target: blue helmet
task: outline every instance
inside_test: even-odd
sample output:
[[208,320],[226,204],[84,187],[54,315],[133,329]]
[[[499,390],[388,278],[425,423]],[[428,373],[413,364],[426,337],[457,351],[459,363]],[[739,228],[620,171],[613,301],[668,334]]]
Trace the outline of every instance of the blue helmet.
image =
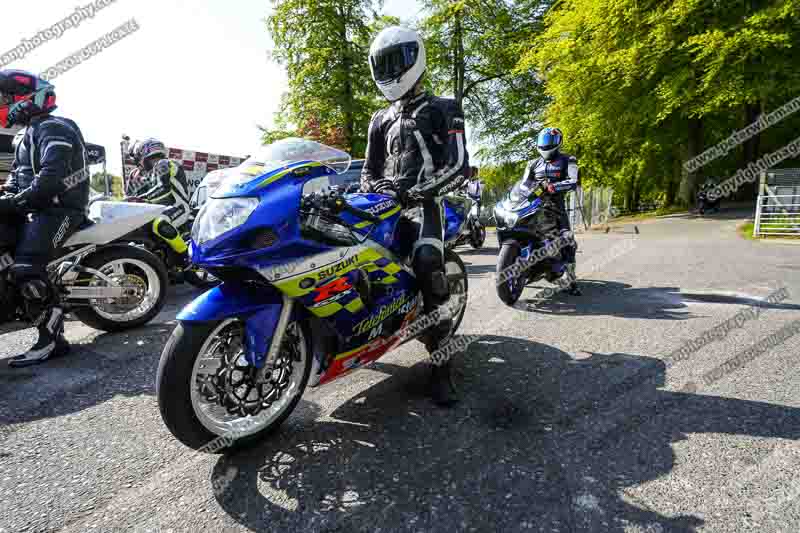
[[537,140],[537,149],[541,156],[546,160],[550,160],[557,155],[563,142],[563,135],[560,129],[554,128],[544,128],[539,134]]

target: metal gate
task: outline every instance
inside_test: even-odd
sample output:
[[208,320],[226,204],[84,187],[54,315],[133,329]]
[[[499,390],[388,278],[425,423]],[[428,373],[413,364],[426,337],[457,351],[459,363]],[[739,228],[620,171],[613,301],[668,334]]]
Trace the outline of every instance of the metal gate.
[[759,187],[759,194],[756,207],[754,231],[753,236],[756,237],[772,235],[800,235],[800,169],[783,169],[762,172]]

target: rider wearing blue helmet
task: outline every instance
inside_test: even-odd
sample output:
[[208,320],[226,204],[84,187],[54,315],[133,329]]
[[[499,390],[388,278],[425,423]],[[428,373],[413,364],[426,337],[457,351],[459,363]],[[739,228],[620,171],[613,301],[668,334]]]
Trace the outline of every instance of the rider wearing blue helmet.
[[[579,184],[579,170],[577,159],[573,156],[560,151],[564,139],[561,130],[554,128],[544,128],[539,134],[537,140],[537,147],[540,157],[532,161],[526,166],[524,181],[546,179],[551,202],[558,212],[557,222],[559,230],[563,233],[571,230],[565,202],[566,193],[575,190]],[[563,257],[568,264],[567,268],[570,281],[568,292],[573,295],[581,295],[575,276],[576,250],[575,246],[568,246],[563,249]]]

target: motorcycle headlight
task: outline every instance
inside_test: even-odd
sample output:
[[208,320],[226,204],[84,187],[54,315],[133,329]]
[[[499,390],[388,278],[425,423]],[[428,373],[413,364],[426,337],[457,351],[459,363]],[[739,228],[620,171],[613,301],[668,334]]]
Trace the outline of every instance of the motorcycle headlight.
[[192,230],[192,240],[200,244],[210,241],[229,231],[244,224],[248,218],[257,207],[259,203],[258,198],[240,197],[232,198],[210,199],[204,204],[194,223]]

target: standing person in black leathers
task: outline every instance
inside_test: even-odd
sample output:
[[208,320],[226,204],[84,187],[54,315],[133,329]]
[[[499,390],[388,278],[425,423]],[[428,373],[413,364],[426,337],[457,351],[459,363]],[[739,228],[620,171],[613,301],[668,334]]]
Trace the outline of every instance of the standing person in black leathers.
[[[571,231],[565,200],[567,192],[576,190],[579,184],[579,170],[577,160],[574,156],[560,152],[563,141],[563,134],[558,128],[544,128],[537,137],[537,147],[540,157],[532,161],[527,165],[523,180],[528,181],[537,181],[545,178],[550,196],[549,201],[558,213],[557,222],[558,228],[562,235]],[[562,249],[562,256],[567,263],[567,274],[569,278],[568,293],[574,295],[581,295],[581,290],[578,286],[575,272],[576,266],[576,245],[570,245]]]
[[[430,352],[438,348],[438,340],[447,336],[453,324],[448,305],[449,288],[444,268],[444,212],[442,197],[460,187],[468,175],[469,161],[465,143],[463,111],[454,100],[432,96],[424,91],[422,82],[426,67],[425,47],[421,37],[413,30],[395,26],[381,31],[370,47],[369,60],[373,79],[391,105],[373,115],[369,128],[367,153],[361,179],[362,191],[392,194],[405,206],[422,204],[423,219],[418,236],[413,245],[412,264],[423,293],[424,311],[428,316],[436,310],[440,312],[441,321],[432,331],[433,335],[427,347]],[[456,390],[451,377],[451,360],[434,366],[432,374],[432,395],[437,404],[450,405],[457,401]]]
[[29,351],[10,360],[10,367],[21,367],[40,363],[55,355],[64,355],[70,348],[64,336],[64,315],[59,296],[49,280],[46,268],[54,254],[85,220],[89,196],[89,181],[84,138],[76,123],[68,119],[50,115],[56,108],[56,95],[52,85],[28,72],[16,70],[0,70],[0,127],[25,126],[26,130],[16,145],[13,171],[0,196],[0,254],[5,255],[14,250],[14,263],[9,268],[9,275],[21,292],[26,315],[38,329],[38,340]]

